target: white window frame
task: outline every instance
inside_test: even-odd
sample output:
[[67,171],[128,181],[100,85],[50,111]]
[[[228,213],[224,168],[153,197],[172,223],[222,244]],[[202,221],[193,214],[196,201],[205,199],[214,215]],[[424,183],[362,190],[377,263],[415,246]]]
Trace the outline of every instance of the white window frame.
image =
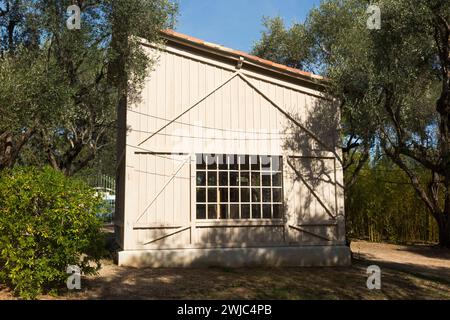
[[[228,154],[224,155],[196,154],[195,167],[195,216],[197,221],[271,221],[284,219],[283,173],[283,157],[279,155],[246,155]],[[254,202],[252,193],[254,189],[259,189],[259,201]],[[237,189],[238,199],[231,201],[232,189]],[[221,190],[227,190],[227,201],[221,201]],[[227,175],[227,184],[222,184],[220,178],[226,171]],[[243,190],[248,190],[248,201],[242,201]],[[270,190],[270,201],[264,196],[264,190]],[[231,176],[237,174],[237,186],[231,180]],[[236,206],[233,212],[237,211],[238,215],[231,216],[231,210],[232,206]],[[246,175],[248,172],[248,184],[242,182],[245,181],[241,177]],[[244,216],[244,210],[245,206],[249,209],[248,216]],[[259,205],[259,216],[256,216],[254,209]],[[259,184],[256,184],[252,176],[259,177]],[[199,215],[199,208],[203,207],[204,214]],[[274,185],[275,175],[278,179],[278,185]],[[274,192],[278,192],[278,199],[274,199]],[[275,163],[274,159],[278,159],[278,165],[274,167]],[[263,185],[263,179],[269,183],[269,185]],[[199,195],[199,191],[204,192],[204,197]],[[223,210],[226,205],[226,217]],[[265,167],[268,159],[269,168]],[[210,202],[210,197],[216,199]],[[259,161],[255,162],[256,156]],[[227,159],[227,161],[222,161],[222,159]],[[278,213],[274,210],[278,208]],[[271,209],[269,213],[267,209]]]

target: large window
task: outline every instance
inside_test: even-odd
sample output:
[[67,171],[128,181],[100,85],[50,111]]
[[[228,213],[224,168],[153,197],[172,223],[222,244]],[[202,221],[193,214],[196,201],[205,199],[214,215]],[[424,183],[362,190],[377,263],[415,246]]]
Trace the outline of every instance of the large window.
[[283,200],[282,183],[282,158],[278,156],[240,155],[216,155],[198,154],[196,161],[196,219],[282,219],[282,204]]

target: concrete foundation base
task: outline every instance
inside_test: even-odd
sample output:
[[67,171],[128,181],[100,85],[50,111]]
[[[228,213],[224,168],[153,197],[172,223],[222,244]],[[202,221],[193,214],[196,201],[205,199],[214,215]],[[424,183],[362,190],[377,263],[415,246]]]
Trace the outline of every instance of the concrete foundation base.
[[232,267],[255,266],[347,266],[351,265],[350,251],[348,247],[343,245],[335,246],[318,246],[284,247],[245,248],[179,249],[131,250],[118,252],[118,265],[123,266],[146,267],[200,267],[217,266]]

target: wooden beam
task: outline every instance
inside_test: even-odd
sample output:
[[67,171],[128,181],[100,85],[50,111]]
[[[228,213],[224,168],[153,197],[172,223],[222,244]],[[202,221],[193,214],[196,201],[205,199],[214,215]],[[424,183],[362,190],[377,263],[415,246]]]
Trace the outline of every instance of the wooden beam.
[[152,243],[163,239],[181,232],[186,230],[190,228],[190,226],[184,226],[186,227],[181,227],[170,233],[168,233],[162,236],[149,240],[145,242],[144,241],[144,245],[147,245]]
[[269,219],[247,220],[230,220],[225,220],[197,220],[197,227],[202,228],[208,228],[212,227],[216,228],[227,227],[283,227],[284,225],[283,219]]
[[331,241],[329,238],[322,236],[312,232],[299,227],[293,225],[289,225],[289,227],[295,230],[306,233],[315,237],[322,239],[322,240]]
[[298,121],[290,115],[281,107],[258,88],[243,74],[239,74],[240,77],[251,87],[258,93],[273,106],[281,112],[285,116],[302,130],[314,140],[316,141],[323,147],[328,151],[332,153],[336,158],[340,159],[335,149],[331,146],[329,146],[318,137],[311,131],[304,126]]
[[133,225],[133,229],[175,229],[180,228],[183,226],[177,225],[163,224],[145,223],[137,223]]
[[159,129],[153,133],[148,137],[138,144],[138,146],[140,146],[147,141],[159,133],[171,124],[180,118],[198,105],[212,95],[217,91],[223,87],[233,79],[239,74],[240,74],[239,70],[238,70],[218,86],[212,90],[204,96],[173,119],[172,120],[168,122]]
[[177,169],[172,175],[166,182],[162,188],[156,195],[143,211],[140,216],[136,219],[135,223],[138,223],[139,221],[149,208],[156,200],[169,184],[181,170],[188,161],[189,160],[190,162],[190,157],[187,157],[180,165]]

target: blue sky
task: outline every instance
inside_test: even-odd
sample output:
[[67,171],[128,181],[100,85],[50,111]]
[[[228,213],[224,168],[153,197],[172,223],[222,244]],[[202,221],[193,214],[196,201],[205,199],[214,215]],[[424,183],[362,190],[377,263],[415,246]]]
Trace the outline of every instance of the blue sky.
[[223,45],[231,48],[248,52],[250,51],[254,42],[260,38],[260,33],[263,29],[262,24],[262,20],[263,16],[280,16],[284,18],[286,23],[299,22],[303,21],[311,7],[320,5],[320,0],[179,0],[179,11],[178,22],[176,28],[177,31],[207,41]]

